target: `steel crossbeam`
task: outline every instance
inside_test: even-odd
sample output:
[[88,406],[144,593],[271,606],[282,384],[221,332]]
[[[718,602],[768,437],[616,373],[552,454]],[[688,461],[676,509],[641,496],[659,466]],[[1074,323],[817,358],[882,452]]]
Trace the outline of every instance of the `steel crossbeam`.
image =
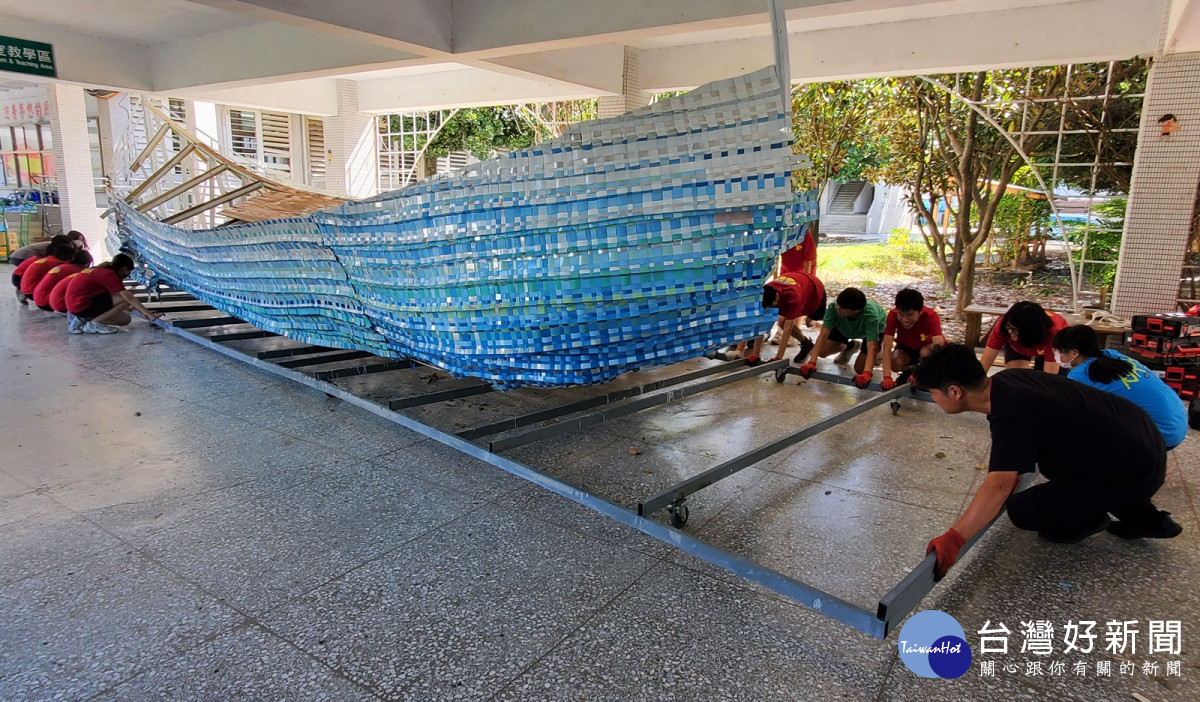
[[722,463],[693,477],[676,484],[640,501],[638,505],[638,514],[644,516],[673,504],[679,504],[688,496],[775,454],[876,407],[896,399],[909,392],[908,387],[896,387],[830,417]]
[[344,368],[321,371],[315,372],[314,377],[318,380],[324,381],[335,379],[410,368],[414,367],[415,363],[408,359],[396,360]]
[[731,383],[753,377],[785,367],[788,362],[784,359],[736,371],[713,379],[642,397],[578,418],[563,420],[526,432],[489,443],[489,451],[498,452],[603,423],[610,420],[656,406],[665,404]]
[[280,366],[286,368],[295,368],[367,358],[373,356],[370,352],[362,351],[336,351],[332,352],[325,351],[321,352],[308,352],[314,354],[298,358],[290,358],[286,360],[274,362]]
[[259,359],[284,358],[298,355],[302,355],[323,352],[334,351],[335,349],[328,347],[312,345],[306,345],[297,347],[270,350],[258,352],[254,355]]
[[183,329],[190,329],[217,326],[226,326],[236,324],[245,324],[244,320],[230,316],[198,318],[176,320],[172,322],[173,326]]
[[553,419],[654,391],[745,366],[745,362],[740,360],[708,367],[653,382],[613,391],[602,395],[569,403],[462,431],[456,434],[459,438],[470,440],[521,427]]
[[488,384],[481,384],[439,391],[407,397],[388,399],[388,409],[395,410],[421,406],[488,393],[494,391],[494,387]]
[[227,333],[212,335],[205,338],[208,340],[217,343],[275,337],[280,335],[272,332],[261,330],[256,330],[252,331]]
[[[876,617],[883,625],[882,637],[886,637],[898,623],[906,617],[919,604],[935,585],[936,554],[930,553],[904,578],[879,601]],[[978,534],[965,543],[958,556],[959,561],[976,544],[993,524],[1005,513],[1002,509]],[[1021,475],[1014,492],[1018,492],[1029,487],[1035,479],[1035,473],[1026,473]]]

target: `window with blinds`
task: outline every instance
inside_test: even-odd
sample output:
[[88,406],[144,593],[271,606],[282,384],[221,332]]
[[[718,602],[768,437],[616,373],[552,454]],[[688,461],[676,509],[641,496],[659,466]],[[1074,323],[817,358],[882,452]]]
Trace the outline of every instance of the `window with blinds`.
[[291,154],[290,117],[286,114],[267,112],[263,111],[261,115],[261,125],[262,161],[270,170],[290,175]]
[[327,170],[327,160],[323,132],[323,119],[305,116],[304,121],[309,174],[308,183],[311,187],[324,190],[327,186],[326,174]]
[[230,146],[234,154],[258,160],[258,142],[256,113],[250,111],[230,109],[229,113],[230,135]]

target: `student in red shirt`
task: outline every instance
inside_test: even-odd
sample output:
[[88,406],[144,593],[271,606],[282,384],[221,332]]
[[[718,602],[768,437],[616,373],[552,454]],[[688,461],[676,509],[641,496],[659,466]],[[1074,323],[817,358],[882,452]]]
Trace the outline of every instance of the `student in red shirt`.
[[787,275],[794,272],[802,272],[815,275],[817,252],[816,234],[814,228],[810,226],[802,243],[783,252],[780,257],[779,275]]
[[66,247],[55,247],[50,255],[29,261],[24,264],[28,266],[21,277],[21,292],[27,299],[32,298],[33,293],[41,279],[52,269],[58,266],[71,261],[77,250],[67,245]]
[[[890,390],[899,382],[904,382],[918,362],[932,351],[934,347],[945,343],[939,316],[935,310],[924,305],[923,295],[915,289],[905,288],[898,292],[895,299],[895,308],[889,312],[886,318],[882,351],[883,378],[880,386],[885,390]],[[891,375],[893,370],[901,372],[899,380],[893,380]]]
[[[814,346],[813,342],[802,334],[799,325],[800,317],[808,317],[810,327],[816,318],[823,316],[827,305],[825,289],[820,280],[810,273],[794,271],[766,283],[763,287],[762,308],[779,308],[778,323],[781,329],[777,354],[773,360],[781,360],[784,356],[789,338],[795,338],[801,343],[801,350],[793,360],[794,364],[802,362]],[[758,361],[764,339],[760,336],[755,342],[752,354],[746,358],[752,364]]]
[[50,296],[57,284],[69,276],[85,269],[91,265],[93,259],[90,253],[82,249],[76,251],[71,260],[49,270],[38,283],[31,296],[34,303],[38,308],[47,311],[55,311],[50,303]]
[[[14,252],[10,260],[16,266],[11,279],[19,303],[23,305],[27,304],[28,296],[21,291],[23,275],[38,260],[57,253],[66,256],[58,260],[68,260],[73,254],[74,248],[68,236],[59,234],[54,236],[47,242],[41,242],[25,247]],[[39,254],[34,253],[18,260],[17,255],[24,252],[32,252],[39,248],[43,251]]]
[[1047,311],[1035,302],[1021,301],[1016,303],[996,322],[986,341],[986,348],[981,360],[984,367],[989,369],[1001,350],[1004,350],[1004,368],[1031,368],[1055,374],[1059,372],[1059,364],[1054,360],[1052,340],[1058,331],[1069,326],[1068,322],[1056,313]]
[[73,273],[64,277],[55,285],[48,298],[48,303],[52,311],[63,314],[67,314],[66,298],[66,294],[70,281],[79,275],[77,273]]
[[131,307],[137,310],[150,322],[161,316],[147,309],[130,293],[125,289],[123,281],[134,269],[134,263],[128,255],[118,254],[110,261],[82,271],[72,278],[66,291],[66,300],[68,315],[68,329],[71,334],[90,333],[109,334],[119,332],[119,327],[128,325],[132,320],[127,311]]

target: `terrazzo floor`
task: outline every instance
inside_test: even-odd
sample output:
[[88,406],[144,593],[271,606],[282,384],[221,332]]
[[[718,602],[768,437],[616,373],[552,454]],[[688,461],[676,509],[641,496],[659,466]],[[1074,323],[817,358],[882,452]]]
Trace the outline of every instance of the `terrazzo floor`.
[[[0,413],[5,445],[0,463],[0,700],[486,700],[765,700],[1053,699],[1072,700],[1200,700],[1200,529],[1192,493],[1200,489],[1200,441],[1193,435],[1174,453],[1175,468],[1157,499],[1186,529],[1168,542],[1125,542],[1104,533],[1076,547],[1050,545],[1001,521],[921,606],[956,616],[977,652],[973,667],[958,680],[920,679],[899,661],[896,634],[879,641],[511,475],[324,394],[234,362],[138,321],[121,334],[69,336],[63,319],[5,302],[0,308]],[[948,526],[981,478],[989,441],[983,416],[945,416],[933,406],[908,401],[896,417],[882,406],[692,496],[687,533],[865,607],[872,607],[924,554],[924,544]],[[861,396],[851,388],[764,375],[558,438],[517,448],[505,455],[631,509],[639,498],[854,404]],[[593,388],[492,393],[404,412],[448,431],[593,394]],[[406,370],[338,381],[356,392],[382,399],[465,383]],[[1063,653],[1062,626],[1073,619],[1099,621],[1094,651]],[[1054,654],[1022,653],[1022,623],[1039,619],[1054,626]],[[1103,633],[1108,620],[1138,621],[1137,651],[1106,651]],[[1150,621],[1179,621],[1182,634],[1178,653],[1151,651]],[[1011,629],[1008,654],[977,653],[984,622]],[[627,386],[707,364],[700,361],[623,376],[612,387]],[[995,676],[980,674],[986,661],[995,662]]]

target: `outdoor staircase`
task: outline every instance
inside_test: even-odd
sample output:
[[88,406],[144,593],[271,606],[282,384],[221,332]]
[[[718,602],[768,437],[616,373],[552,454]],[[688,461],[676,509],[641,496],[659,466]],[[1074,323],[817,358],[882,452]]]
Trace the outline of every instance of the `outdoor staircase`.
[[854,203],[866,185],[865,181],[854,181],[840,184],[826,212],[822,213],[820,220],[821,238],[832,237],[838,238],[845,237],[854,238],[866,235],[868,220],[867,214],[854,214]]

